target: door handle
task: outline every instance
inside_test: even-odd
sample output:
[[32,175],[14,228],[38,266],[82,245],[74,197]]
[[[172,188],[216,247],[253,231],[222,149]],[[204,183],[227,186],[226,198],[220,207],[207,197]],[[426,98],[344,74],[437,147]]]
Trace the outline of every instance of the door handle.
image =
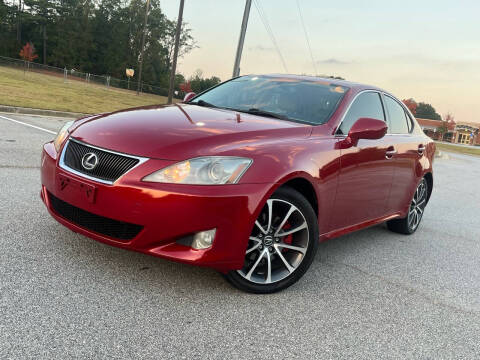
[[421,143],[418,147],[418,152],[420,155],[424,155],[423,154],[426,149],[426,147],[422,144]]
[[390,159],[394,156],[393,155],[397,154],[397,149],[396,151],[393,147],[389,147],[389,148],[386,152],[385,158]]

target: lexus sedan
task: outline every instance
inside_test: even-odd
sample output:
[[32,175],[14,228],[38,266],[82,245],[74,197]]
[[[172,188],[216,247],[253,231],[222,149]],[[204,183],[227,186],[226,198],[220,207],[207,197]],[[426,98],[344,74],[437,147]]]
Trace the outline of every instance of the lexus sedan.
[[44,145],[41,172],[41,196],[49,212],[57,221],[76,232],[111,245],[185,263],[210,267],[223,273],[230,283],[242,290],[257,293],[271,293],[292,285],[306,272],[315,256],[319,242],[384,222],[394,232],[411,235],[418,229],[433,186],[432,164],[436,145],[424,134],[408,109],[393,95],[376,87],[332,79],[287,75],[249,75],[231,79],[198,95],[189,92],[183,102],[168,106],[150,106],[90,116],[65,124],[53,141]]

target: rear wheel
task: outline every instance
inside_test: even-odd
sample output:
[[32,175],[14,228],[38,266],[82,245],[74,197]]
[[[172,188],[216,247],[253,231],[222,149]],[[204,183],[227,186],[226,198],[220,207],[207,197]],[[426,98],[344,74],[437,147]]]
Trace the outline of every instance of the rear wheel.
[[408,213],[406,217],[402,219],[397,219],[391,220],[387,222],[387,226],[391,231],[395,232],[409,235],[414,233],[417,229],[422,219],[425,207],[427,202],[428,186],[427,182],[425,178],[423,178],[417,187],[410,205]]
[[309,202],[298,192],[289,188],[279,188],[266,203],[256,221],[250,237],[245,255],[244,265],[242,269],[229,272],[226,276],[228,281],[241,290],[257,293],[272,293],[283,289],[295,283],[306,271],[314,258],[318,245],[318,225],[316,215]]

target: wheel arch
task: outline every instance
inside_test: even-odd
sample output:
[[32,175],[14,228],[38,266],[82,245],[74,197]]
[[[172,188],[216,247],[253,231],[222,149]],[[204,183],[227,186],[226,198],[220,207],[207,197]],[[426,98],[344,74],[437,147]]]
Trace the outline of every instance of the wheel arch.
[[425,172],[424,178],[426,179],[427,183],[428,190],[427,197],[427,204],[429,200],[433,189],[433,176],[431,172],[427,172],[426,174]]
[[300,172],[295,172],[281,178],[275,182],[265,194],[262,199],[258,202],[258,206],[253,214],[255,218],[257,218],[265,203],[277,190],[283,187],[290,187],[303,195],[313,208],[317,218],[319,214],[319,205],[320,197],[314,185],[314,181],[308,173]]
[[302,194],[312,207],[317,217],[318,217],[318,199],[317,194],[313,185],[312,182],[303,177],[295,177],[286,181],[280,185],[277,189],[285,187],[291,188]]

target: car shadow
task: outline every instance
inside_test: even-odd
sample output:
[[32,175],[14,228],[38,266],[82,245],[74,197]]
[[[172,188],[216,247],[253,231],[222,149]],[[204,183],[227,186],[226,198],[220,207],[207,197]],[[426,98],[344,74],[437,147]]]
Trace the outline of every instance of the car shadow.
[[[134,285],[148,292],[164,292],[168,287],[168,291],[179,296],[195,293],[239,294],[244,294],[230,285],[220,273],[212,269],[179,263],[107,245],[73,232],[52,220],[48,222],[49,232],[54,234],[55,251],[61,252],[63,256],[59,257],[60,261],[66,262],[63,266],[80,267],[85,276],[95,279],[107,275],[123,286]],[[363,252],[369,252],[387,241],[399,241],[392,238],[392,234],[382,225],[374,227],[343,236],[320,243],[317,255],[308,271],[300,281],[282,292],[303,292],[320,291],[329,286],[333,273],[344,270],[345,264],[352,255],[356,256]]]

